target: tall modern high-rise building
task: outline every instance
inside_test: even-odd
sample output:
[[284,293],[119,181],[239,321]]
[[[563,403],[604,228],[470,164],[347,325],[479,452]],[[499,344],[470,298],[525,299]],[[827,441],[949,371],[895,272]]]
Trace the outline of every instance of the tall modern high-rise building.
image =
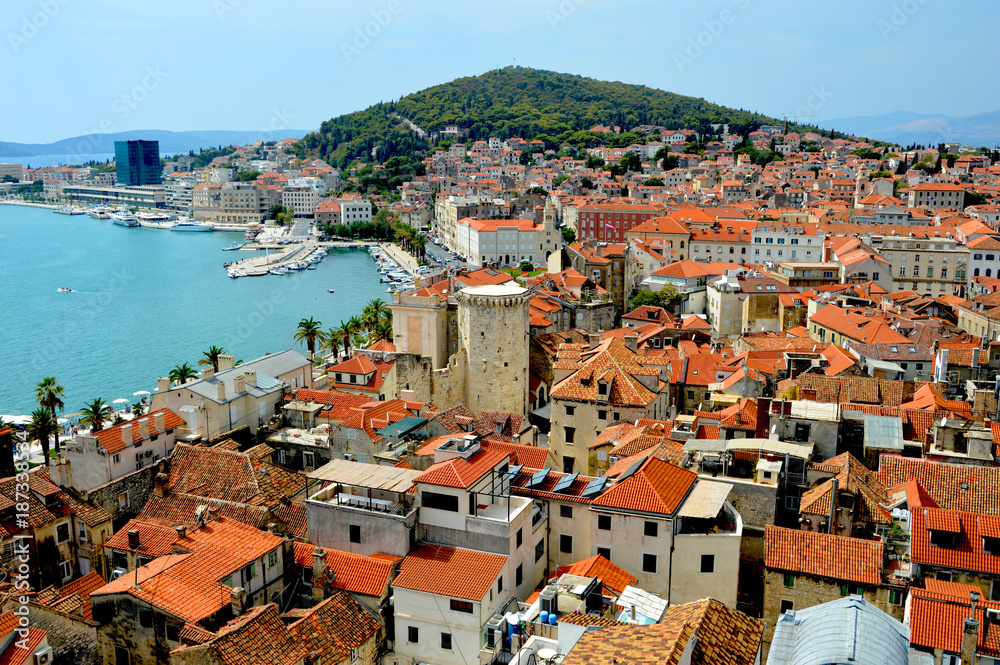
[[140,140],[128,140],[124,141],[115,141],[115,154],[117,178],[117,185],[153,185],[162,183],[161,177],[162,171],[159,155],[158,141]]

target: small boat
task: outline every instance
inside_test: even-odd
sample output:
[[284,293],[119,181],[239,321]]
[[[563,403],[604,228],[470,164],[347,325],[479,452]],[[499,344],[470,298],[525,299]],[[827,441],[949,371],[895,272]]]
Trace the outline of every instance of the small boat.
[[225,251],[233,251],[242,249],[245,243],[236,242],[226,247],[222,248],[224,252]]
[[307,266],[307,270],[316,270],[316,264]]
[[387,293],[393,293],[395,290],[394,286],[392,285],[390,285],[386,290]]
[[335,292],[334,289],[327,289],[328,294],[329,293],[333,293]]
[[270,274],[279,275],[284,275],[288,272],[285,268],[281,267],[276,267],[278,268],[273,268],[268,271]]
[[82,215],[88,213],[85,209],[75,206],[67,205],[57,207],[52,211],[58,214],[75,215]]
[[111,211],[111,207],[100,205],[96,205],[87,213],[92,217],[96,219],[109,219]]
[[61,287],[56,290],[60,293],[67,293],[72,292],[72,289],[65,287]]

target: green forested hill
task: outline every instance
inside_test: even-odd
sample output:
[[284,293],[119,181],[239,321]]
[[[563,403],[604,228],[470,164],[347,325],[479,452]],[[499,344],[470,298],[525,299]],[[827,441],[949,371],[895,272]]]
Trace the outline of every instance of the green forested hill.
[[414,158],[432,147],[426,138],[417,136],[393,114],[404,117],[431,134],[451,124],[469,132],[468,139],[477,140],[494,136],[502,138],[518,136],[527,140],[542,138],[550,146],[586,142],[586,136],[574,135],[597,125],[619,125],[623,131],[642,124],[659,125],[672,129],[683,128],[704,129],[712,122],[729,122],[731,133],[744,134],[763,124],[780,124],[778,119],[708,103],[703,99],[683,96],[639,85],[600,81],[579,76],[517,67],[508,67],[478,76],[462,78],[408,95],[395,102],[376,105],[359,112],[343,115],[322,123],[319,132],[309,134],[298,143],[296,149],[300,155],[324,158],[342,167],[354,159],[368,159],[373,147],[380,146],[379,161],[398,155]]

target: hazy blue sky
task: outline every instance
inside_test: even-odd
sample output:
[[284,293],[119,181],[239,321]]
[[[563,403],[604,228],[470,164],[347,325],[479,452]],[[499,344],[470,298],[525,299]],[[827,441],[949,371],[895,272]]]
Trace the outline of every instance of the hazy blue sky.
[[324,119],[459,77],[478,74],[499,65],[515,64],[651,86],[776,116],[807,114],[818,120],[905,110],[963,116],[1000,109],[994,69],[1000,3],[991,1],[897,0],[839,0],[831,4],[786,0],[619,1],[583,0],[509,0],[493,3],[445,0],[314,1],[310,0],[4,0],[2,13],[0,141],[47,142],[86,133],[144,129],[184,130],[314,128]]

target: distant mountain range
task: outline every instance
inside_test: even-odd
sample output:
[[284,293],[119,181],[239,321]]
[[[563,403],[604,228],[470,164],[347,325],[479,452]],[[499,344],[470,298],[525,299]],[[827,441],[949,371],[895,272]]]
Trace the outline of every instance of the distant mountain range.
[[831,127],[840,132],[871,137],[879,140],[897,143],[902,145],[919,144],[934,146],[943,142],[957,142],[978,147],[983,146],[992,148],[1000,143],[1000,110],[966,117],[952,117],[941,114],[922,114],[902,110],[875,116],[857,116],[820,122],[824,128]]
[[140,130],[78,136],[44,144],[31,144],[0,141],[0,158],[12,158],[48,155],[87,155],[114,152],[114,142],[118,140],[135,139],[158,140],[161,154],[185,153],[223,145],[244,145],[262,140],[267,141],[288,138],[301,138],[313,130],[286,129],[277,131],[245,131],[223,130],[194,131]]

